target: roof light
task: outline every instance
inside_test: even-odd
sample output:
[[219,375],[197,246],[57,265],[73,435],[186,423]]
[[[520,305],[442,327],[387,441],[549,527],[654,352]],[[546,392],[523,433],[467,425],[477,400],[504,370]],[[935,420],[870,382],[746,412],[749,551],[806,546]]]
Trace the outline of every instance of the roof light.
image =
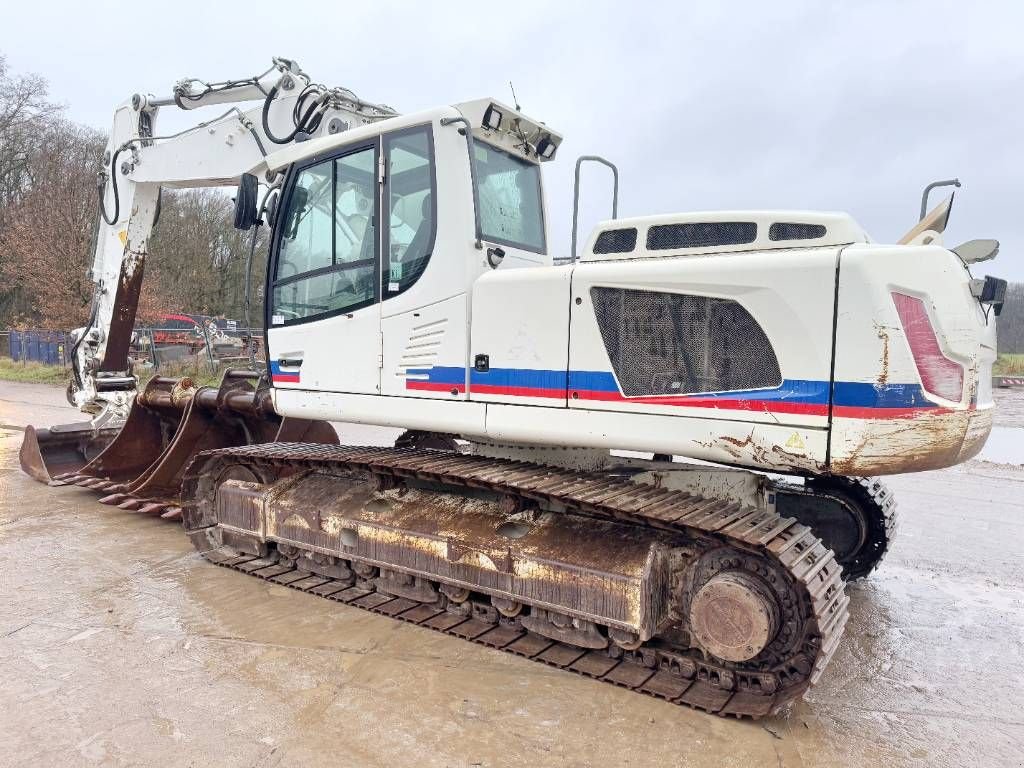
[[544,159],[549,160],[554,156],[557,146],[551,139],[550,135],[544,135],[536,145],[536,151],[539,156]]
[[897,292],[891,294],[923,386],[928,393],[953,402],[961,402],[963,395],[964,372],[963,366],[945,356],[941,349],[938,339],[922,299]]
[[482,123],[484,127],[493,130],[499,130],[503,117],[502,112],[495,107],[495,105],[491,104],[484,113]]

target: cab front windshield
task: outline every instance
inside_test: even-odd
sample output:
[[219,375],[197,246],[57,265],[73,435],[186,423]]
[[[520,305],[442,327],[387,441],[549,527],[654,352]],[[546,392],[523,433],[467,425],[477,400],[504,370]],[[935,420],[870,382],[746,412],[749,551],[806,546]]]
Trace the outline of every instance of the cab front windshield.
[[475,144],[475,168],[481,229],[484,239],[538,253],[545,253],[544,223],[541,197],[540,174],[539,166],[478,140]]

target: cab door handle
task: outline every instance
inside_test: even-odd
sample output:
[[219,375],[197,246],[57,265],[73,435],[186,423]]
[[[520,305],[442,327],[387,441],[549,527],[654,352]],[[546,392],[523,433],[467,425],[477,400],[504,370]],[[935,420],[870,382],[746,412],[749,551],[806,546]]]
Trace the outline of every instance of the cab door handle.
[[283,367],[287,367],[298,368],[302,366],[303,360],[302,358],[285,358],[283,357],[278,359],[278,364]]

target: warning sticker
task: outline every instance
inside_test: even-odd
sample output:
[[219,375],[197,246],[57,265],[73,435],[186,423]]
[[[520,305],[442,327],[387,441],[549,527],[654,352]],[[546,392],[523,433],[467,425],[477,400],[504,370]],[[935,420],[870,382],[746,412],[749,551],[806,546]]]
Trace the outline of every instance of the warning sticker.
[[786,447],[797,449],[805,449],[806,447],[805,443],[798,432],[794,432],[785,443]]

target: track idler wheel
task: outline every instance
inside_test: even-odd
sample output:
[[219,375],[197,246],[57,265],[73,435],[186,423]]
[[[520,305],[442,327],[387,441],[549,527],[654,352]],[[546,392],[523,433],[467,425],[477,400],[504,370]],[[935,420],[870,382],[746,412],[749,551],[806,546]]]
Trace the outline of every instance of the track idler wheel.
[[896,533],[896,502],[892,491],[876,478],[838,477],[809,479],[807,486],[825,497],[823,503],[794,516],[810,527],[834,553],[843,570],[843,577],[847,582],[866,577],[879,565],[891,545]]
[[707,652],[720,659],[733,662],[743,662],[756,658],[770,643],[780,628],[780,612],[778,602],[770,589],[758,577],[739,571],[724,571],[713,576],[696,591],[691,601],[689,612],[689,620],[694,637]]

